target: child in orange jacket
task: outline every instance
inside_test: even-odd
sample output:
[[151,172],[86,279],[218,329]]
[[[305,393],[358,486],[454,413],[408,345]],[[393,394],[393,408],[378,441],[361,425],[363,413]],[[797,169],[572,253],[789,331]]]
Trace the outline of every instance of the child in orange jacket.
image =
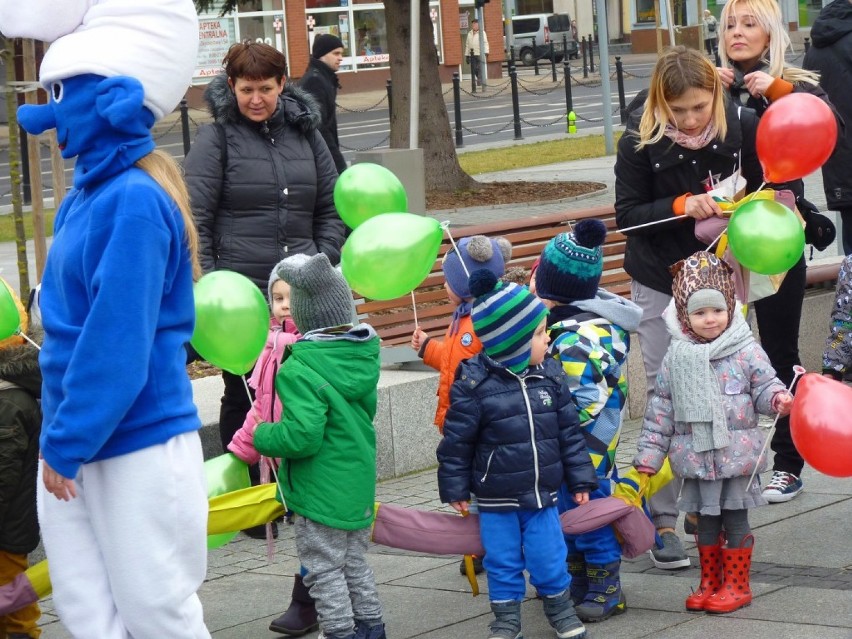
[[511,257],[511,245],[507,239],[502,237],[492,239],[482,235],[462,238],[457,244],[458,250],[452,249],[444,256],[442,266],[445,278],[444,286],[451,301],[456,307],[453,318],[443,341],[431,338],[418,326],[412,335],[411,346],[427,365],[439,371],[438,402],[434,423],[442,434],[445,415],[449,404],[451,387],[455,379],[456,370],[461,362],[479,353],[482,349],[481,343],[474,333],[470,315],[473,299],[468,288],[469,273],[479,269],[486,268],[499,278],[504,274],[505,264]]

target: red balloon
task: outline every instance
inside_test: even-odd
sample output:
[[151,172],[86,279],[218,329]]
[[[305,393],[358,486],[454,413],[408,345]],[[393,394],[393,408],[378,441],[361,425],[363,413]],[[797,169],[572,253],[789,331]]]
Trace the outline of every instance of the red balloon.
[[822,473],[837,477],[852,477],[852,389],[844,384],[816,373],[807,373],[798,382],[791,415],[791,433],[795,446],[806,462]]
[[831,108],[820,98],[808,93],[792,93],[772,103],[761,118],[757,130],[756,149],[768,183],[781,183],[801,178],[820,168],[833,152],[837,138],[837,122]]

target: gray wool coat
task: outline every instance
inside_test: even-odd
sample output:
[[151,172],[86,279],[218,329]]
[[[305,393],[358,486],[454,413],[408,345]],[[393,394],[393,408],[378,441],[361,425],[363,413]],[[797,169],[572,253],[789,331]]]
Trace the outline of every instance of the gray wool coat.
[[185,162],[185,172],[193,213],[198,229],[201,266],[205,272],[224,269],[242,273],[265,291],[271,270],[281,259],[295,253],[314,254],[323,251],[334,265],[338,262],[344,237],[344,226],[335,208],[333,194],[338,173],[328,148],[319,131],[320,111],[312,97],[289,83],[281,95],[276,113],[264,123],[255,123],[241,115],[225,74],[220,74],[209,83],[204,96],[216,124],[201,127]]

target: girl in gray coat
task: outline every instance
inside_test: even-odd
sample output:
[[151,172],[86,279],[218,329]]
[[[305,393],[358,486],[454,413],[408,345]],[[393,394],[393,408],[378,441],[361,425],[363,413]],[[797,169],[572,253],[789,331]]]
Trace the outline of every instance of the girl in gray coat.
[[697,541],[702,573],[700,587],[686,599],[687,610],[717,613],[732,612],[750,603],[749,574],[753,541],[747,517],[748,508],[765,504],[758,483],[749,485],[755,466],[766,464],[761,456],[765,435],[759,428],[757,413],[787,415],[792,407],[792,396],[778,379],[763,349],[757,344],[735,299],[731,268],[712,253],[699,251],[674,266],[673,299],[664,315],[673,338],[657,378],[653,397],[648,405],[633,464],[641,473],[651,475],[657,472],[668,455],[674,475],[684,479],[679,506],[680,510],[699,513]]

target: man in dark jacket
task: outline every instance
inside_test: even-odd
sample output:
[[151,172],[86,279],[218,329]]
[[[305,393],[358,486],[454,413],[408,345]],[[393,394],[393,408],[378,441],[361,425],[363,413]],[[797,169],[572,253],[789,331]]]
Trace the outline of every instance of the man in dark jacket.
[[313,96],[319,104],[322,112],[320,131],[331,153],[339,174],[348,168],[339,147],[336,111],[337,90],[341,88],[336,73],[339,69],[343,58],[344,46],[340,38],[331,34],[322,34],[315,37],[312,48],[312,55],[305,73],[299,83],[302,88]]
[[848,255],[852,252],[852,173],[849,169],[852,164],[852,135],[849,125],[852,120],[852,94],[848,91],[852,83],[852,3],[848,0],[836,0],[825,7],[811,29],[812,44],[804,60],[804,68],[820,72],[820,84],[847,125],[839,133],[835,151],[822,168],[823,183],[828,207],[840,212],[842,223],[842,240],[844,252]]

